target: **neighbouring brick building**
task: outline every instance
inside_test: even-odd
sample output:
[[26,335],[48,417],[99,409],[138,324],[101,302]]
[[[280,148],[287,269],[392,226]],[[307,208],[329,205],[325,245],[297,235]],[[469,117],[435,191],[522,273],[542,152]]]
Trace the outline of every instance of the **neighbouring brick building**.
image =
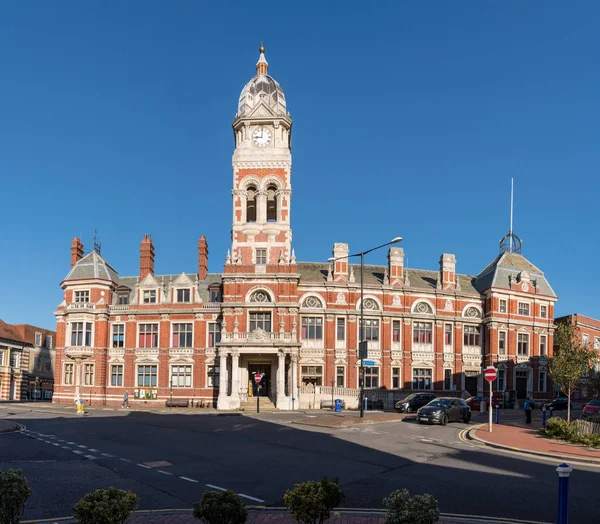
[[[85,256],[81,240],[73,239],[71,269],[61,284],[65,296],[57,311],[57,368],[61,377],[53,400],[67,404],[79,397],[90,403],[120,403],[126,388],[132,404],[162,402],[170,397],[215,404],[222,409],[238,409],[258,394],[268,396],[279,409],[296,409],[316,403],[319,394],[343,396],[351,406],[359,383],[358,341],[360,309],[360,266],[339,258],[350,254],[347,243],[333,245],[333,262],[299,262],[292,248],[291,121],[281,87],[269,74],[262,48],[255,77],[242,89],[234,122],[232,244],[221,273],[208,273],[208,245],[203,235],[198,242],[198,271],[194,274],[154,275],[154,248],[149,234],[141,240],[139,276],[121,277],[96,249]],[[447,394],[483,392],[482,368],[492,364],[499,368],[496,390],[515,391],[518,397],[548,398],[547,359],[552,346],[555,295],[542,272],[520,254],[520,241],[511,231],[498,256],[477,276],[456,273],[455,255],[441,254],[438,271],[405,269],[403,248],[389,247],[386,266],[364,266],[364,327],[368,358],[376,364],[365,369],[365,386],[373,398],[424,390]],[[252,379],[256,373],[263,374],[260,392]]]
[[50,400],[53,395],[55,350],[54,346],[55,332],[27,324],[10,325],[0,320],[0,400],[29,400],[35,398],[41,400]]
[[[595,350],[600,360],[600,320],[595,319],[576,313],[569,315],[556,318],[556,324],[565,323],[573,325],[576,329],[576,333],[581,343]],[[580,389],[576,390],[573,394],[573,399],[578,400],[589,399],[592,391],[588,391],[584,384]],[[600,368],[598,359],[595,364],[596,372]]]

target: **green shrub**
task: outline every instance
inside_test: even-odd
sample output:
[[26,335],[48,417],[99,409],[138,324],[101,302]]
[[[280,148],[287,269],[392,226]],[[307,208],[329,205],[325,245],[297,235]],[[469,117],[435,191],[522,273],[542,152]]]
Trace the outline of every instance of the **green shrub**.
[[586,421],[594,423],[600,424],[600,414],[593,414],[595,415],[591,415],[585,418]]
[[194,503],[194,507],[193,514],[195,518],[200,520],[205,524],[243,524],[247,521],[248,513],[246,506],[240,497],[232,491],[224,492],[205,492],[200,502]]
[[417,495],[410,497],[408,490],[396,490],[383,500],[383,505],[387,509],[384,524],[436,524],[440,516],[438,501],[431,494]]
[[25,506],[28,499],[33,493],[29,486],[27,481],[21,469],[11,469],[4,471],[0,471],[0,524],[18,524],[22,518]]
[[74,507],[74,513],[78,524],[123,524],[131,513],[137,508],[139,500],[136,494],[130,491],[122,490],[112,487],[105,490],[99,489],[93,492],[86,494]]
[[330,517],[332,509],[341,505],[345,500],[345,496],[339,485],[338,478],[331,480],[324,476],[319,482],[314,481],[310,481],[295,485],[294,489],[286,491],[284,495],[284,504],[292,513],[292,517],[298,522],[302,524],[312,524],[317,523],[321,524]]

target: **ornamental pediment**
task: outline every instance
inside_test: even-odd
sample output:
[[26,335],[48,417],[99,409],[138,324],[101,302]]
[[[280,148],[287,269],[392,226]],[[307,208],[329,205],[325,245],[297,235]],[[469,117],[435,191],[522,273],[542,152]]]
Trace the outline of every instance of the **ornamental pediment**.
[[160,285],[157,279],[152,274],[148,274],[145,278],[140,281],[138,285],[141,288],[156,288],[160,286]]
[[260,102],[249,116],[252,117],[268,117],[272,118],[276,116],[270,107],[262,102]]
[[173,286],[191,286],[194,284],[193,283],[189,277],[183,271],[173,282]]

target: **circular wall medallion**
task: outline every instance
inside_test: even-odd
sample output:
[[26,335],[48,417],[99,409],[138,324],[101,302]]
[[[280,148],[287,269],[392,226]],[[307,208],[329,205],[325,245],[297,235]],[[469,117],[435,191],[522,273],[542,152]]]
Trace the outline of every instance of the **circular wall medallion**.
[[529,286],[525,281],[522,285],[522,289],[525,293],[526,292],[529,290]]

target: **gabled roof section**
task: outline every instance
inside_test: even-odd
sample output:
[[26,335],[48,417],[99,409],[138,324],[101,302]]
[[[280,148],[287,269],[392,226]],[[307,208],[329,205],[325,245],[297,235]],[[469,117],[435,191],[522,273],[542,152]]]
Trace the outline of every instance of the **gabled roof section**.
[[528,271],[531,281],[536,280],[536,285],[542,294],[548,296],[557,297],[541,270],[534,265],[521,254],[508,252],[503,252],[483,270],[479,274],[476,278],[474,284],[476,289],[481,292],[492,287],[510,290],[509,278],[514,279],[523,271]]
[[22,337],[20,333],[11,325],[6,323],[0,319],[0,339],[18,342],[24,342],[24,337]]
[[76,263],[63,281],[98,279],[107,280],[119,283],[119,276],[115,269],[103,259],[101,255],[95,251],[94,250]]

